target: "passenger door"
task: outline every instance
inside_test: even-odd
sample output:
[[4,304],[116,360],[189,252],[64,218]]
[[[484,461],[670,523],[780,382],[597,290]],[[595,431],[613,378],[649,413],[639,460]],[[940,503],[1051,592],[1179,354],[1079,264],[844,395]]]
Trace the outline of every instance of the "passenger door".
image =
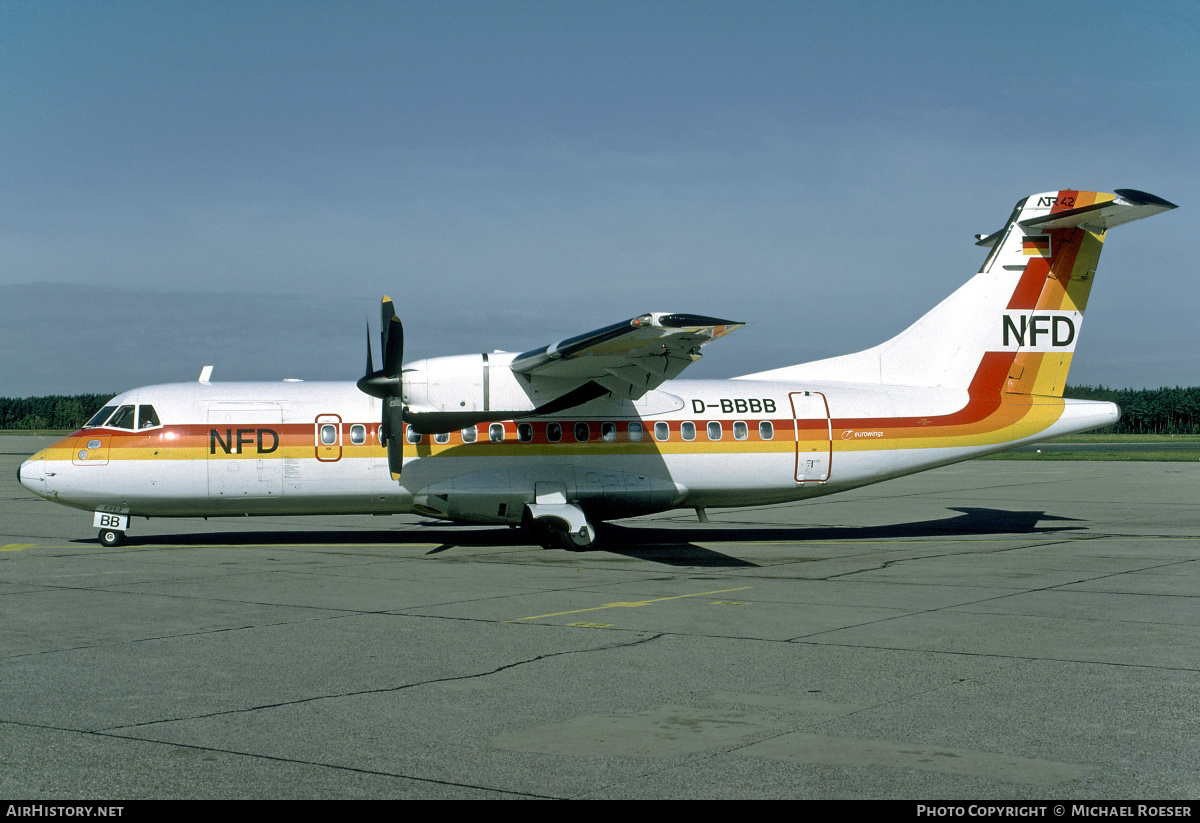
[[795,480],[799,483],[814,482],[825,482],[830,478],[832,455],[832,432],[827,400],[821,392],[793,392],[789,395],[792,407],[796,444]]

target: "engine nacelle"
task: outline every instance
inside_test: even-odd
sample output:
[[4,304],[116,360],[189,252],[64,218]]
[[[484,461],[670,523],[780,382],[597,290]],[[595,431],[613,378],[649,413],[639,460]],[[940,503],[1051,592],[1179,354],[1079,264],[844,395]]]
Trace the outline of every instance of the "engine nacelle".
[[[517,419],[529,416],[536,409],[546,409],[558,404],[558,410],[577,406],[606,392],[599,384],[589,384],[580,396],[580,381],[518,375],[509,367],[516,355],[507,351],[488,354],[448,356],[417,361],[405,366],[402,375],[405,420],[418,434],[434,434],[458,430],[474,424]],[[683,401],[665,394],[680,405]]]
[[406,365],[402,374],[403,388],[403,399],[406,405],[421,411],[456,412],[482,412],[490,410],[489,384],[490,380],[490,365],[485,355],[474,354],[433,358],[419,361]]
[[520,524],[525,517],[527,506],[531,504],[577,503],[593,518],[600,520],[633,516],[671,509],[685,498],[688,492],[687,488],[675,482],[640,474],[565,465],[526,469],[513,468],[484,471],[463,475],[422,489],[414,495],[414,508],[421,514],[464,522],[492,524]]

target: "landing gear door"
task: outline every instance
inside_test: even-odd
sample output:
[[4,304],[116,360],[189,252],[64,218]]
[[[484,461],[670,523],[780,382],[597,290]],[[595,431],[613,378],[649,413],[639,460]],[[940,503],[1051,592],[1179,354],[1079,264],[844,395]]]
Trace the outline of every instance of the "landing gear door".
[[796,439],[795,481],[799,483],[824,483],[830,478],[832,457],[832,429],[826,396],[819,392],[793,392],[789,395],[792,408]]

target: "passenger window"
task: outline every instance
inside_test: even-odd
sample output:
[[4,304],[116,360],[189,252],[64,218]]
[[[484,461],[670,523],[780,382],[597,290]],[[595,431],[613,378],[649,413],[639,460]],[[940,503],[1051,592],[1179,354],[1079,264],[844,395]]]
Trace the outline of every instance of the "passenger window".
[[138,423],[139,429],[145,429],[160,426],[160,421],[152,405],[139,405]]
[[422,441],[422,435],[416,432],[410,424],[406,428],[406,438],[407,442],[414,445],[419,445]]
[[746,440],[748,436],[748,425],[743,421],[736,421],[733,426],[733,433],[736,440]]
[[769,440],[773,439],[773,425],[771,421],[760,421],[759,426],[759,437],[763,440]]
[[496,443],[503,442],[505,437],[505,430],[503,424],[499,423],[492,423],[489,427],[489,440]]
[[462,429],[461,434],[463,442],[468,444],[476,442],[477,436],[477,430],[475,426]]
[[135,414],[135,407],[132,405],[124,405],[119,407],[117,411],[107,423],[108,427],[131,430],[134,430]]
[[694,441],[696,434],[696,428],[694,422],[690,421],[686,421],[681,424],[681,436],[684,441]]
[[363,445],[366,441],[366,427],[361,424],[355,424],[351,426],[350,433],[350,440],[353,445]]
[[654,431],[655,439],[659,441],[668,441],[670,432],[669,424],[663,421],[655,422]]
[[710,440],[716,441],[722,439],[722,426],[720,422],[716,421],[711,421],[707,423],[707,435]]
[[562,428],[560,423],[549,423],[546,428],[546,435],[549,442],[555,443],[560,441],[562,436]]
[[576,442],[588,442],[590,439],[590,428],[588,423],[584,422],[577,422],[574,427],[574,433]]
[[450,437],[449,433],[439,433],[434,435],[434,442],[438,444],[444,444],[448,443]]
[[522,443],[527,443],[532,442],[533,436],[533,426],[528,423],[519,423],[517,426],[517,431],[518,441]]
[[631,422],[628,426],[628,434],[630,442],[640,442],[643,438],[643,425],[639,422]]
[[601,425],[601,437],[604,442],[615,442],[617,435],[617,427],[615,423],[609,422],[603,422]]
[[84,428],[89,428],[101,426],[115,410],[116,406],[105,406],[100,410],[85,424]]
[[333,424],[322,424],[319,429],[319,435],[320,443],[327,446],[337,444],[337,427]]

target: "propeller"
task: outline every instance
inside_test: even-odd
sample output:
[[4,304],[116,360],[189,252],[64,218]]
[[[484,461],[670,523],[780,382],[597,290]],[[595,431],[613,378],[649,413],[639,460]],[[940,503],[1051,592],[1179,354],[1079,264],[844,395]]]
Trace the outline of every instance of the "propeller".
[[403,430],[404,412],[401,371],[403,363],[403,327],[395,311],[391,297],[384,296],[381,307],[381,343],[383,362],[379,370],[374,370],[368,323],[367,338],[367,360],[366,373],[357,382],[358,389],[383,401],[381,437],[387,447],[388,465],[394,481],[400,478],[403,462],[404,434]]

